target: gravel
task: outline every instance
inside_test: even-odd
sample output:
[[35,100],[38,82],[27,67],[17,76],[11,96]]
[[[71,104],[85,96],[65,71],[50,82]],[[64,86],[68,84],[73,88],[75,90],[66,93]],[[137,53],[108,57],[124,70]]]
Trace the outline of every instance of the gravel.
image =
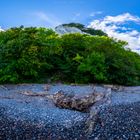
[[[20,85],[1,85],[0,88],[0,140],[139,140],[140,138],[140,87],[126,87],[121,91],[112,91],[111,102],[109,105],[103,107],[98,114],[96,124],[93,132],[87,135],[86,130],[87,128],[85,122],[89,115],[88,113],[83,113],[76,111],[65,109],[60,109],[56,107],[48,100],[44,97],[38,96],[40,97],[33,96],[33,97],[21,94],[19,93],[22,91],[31,91],[35,93],[39,93],[52,94],[60,90],[77,94],[82,94],[86,93],[93,92],[94,88],[93,85],[78,85],[80,86],[72,85],[67,85],[57,84],[53,85],[39,84],[27,85],[29,84],[24,84]],[[96,86],[96,90],[103,91],[103,87],[99,86]]]
[[101,113],[99,114],[97,124],[92,134],[92,135],[88,138],[92,140],[96,138],[96,139],[103,140],[139,140],[140,138],[140,102],[136,102],[136,103],[127,104],[124,105],[110,106],[99,112]]
[[[23,104],[17,104],[16,100],[9,103],[9,101],[6,101],[5,104],[1,103],[0,104],[0,109],[1,107],[0,114],[0,131],[1,139],[6,139],[11,140],[15,138],[19,140],[24,139],[22,140],[29,139],[40,139],[39,136],[41,136],[43,140],[44,139],[49,139],[49,138],[53,139],[57,139],[57,137],[60,137],[60,139],[64,139],[68,138],[72,139],[77,137],[78,135],[76,137],[76,133],[79,133],[83,138],[83,133],[81,128],[84,127],[84,118],[86,118],[86,114],[83,114],[79,112],[77,112],[66,110],[55,109],[51,108],[52,109],[43,108],[45,109],[33,108],[32,106]],[[6,104],[9,104],[9,106],[3,106]]]

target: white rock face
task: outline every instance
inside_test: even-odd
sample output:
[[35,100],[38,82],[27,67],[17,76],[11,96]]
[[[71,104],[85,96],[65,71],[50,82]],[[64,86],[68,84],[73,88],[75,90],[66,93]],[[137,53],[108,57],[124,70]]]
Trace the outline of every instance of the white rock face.
[[86,34],[79,29],[75,27],[71,27],[60,25],[61,26],[57,26],[55,29],[56,32],[61,35],[66,34],[73,33],[77,33]]

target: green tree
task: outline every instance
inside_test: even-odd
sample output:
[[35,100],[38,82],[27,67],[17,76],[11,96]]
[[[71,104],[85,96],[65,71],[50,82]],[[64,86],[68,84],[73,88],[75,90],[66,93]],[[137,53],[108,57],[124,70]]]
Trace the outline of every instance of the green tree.
[[[12,83],[35,82],[42,82],[47,80],[45,79],[51,79],[54,81],[72,82],[85,83],[108,83],[112,84],[133,85],[140,85],[140,55],[131,51],[131,50],[124,48],[127,44],[126,42],[114,39],[107,36],[97,35],[93,36],[88,34],[81,34],[77,33],[73,34],[68,34],[60,36],[51,29],[45,28],[39,28],[33,27],[25,28],[22,26],[18,28],[12,28],[0,33],[0,83]],[[76,27],[85,29],[85,26],[81,24],[77,24]],[[71,24],[70,26],[74,26],[75,24]]]
[[83,61],[83,63],[82,61],[78,67],[78,70],[81,75],[82,79],[79,80],[81,81],[92,83],[97,82],[102,82],[106,81],[106,72],[105,59],[104,55],[97,52],[93,52],[87,56]]

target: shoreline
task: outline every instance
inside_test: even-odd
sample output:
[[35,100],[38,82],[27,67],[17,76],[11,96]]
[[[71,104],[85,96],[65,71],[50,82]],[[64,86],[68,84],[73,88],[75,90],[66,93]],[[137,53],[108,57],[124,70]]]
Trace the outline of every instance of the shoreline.
[[[7,139],[14,140],[15,138],[18,140],[27,139],[43,140],[47,139],[55,140],[57,139],[66,140],[64,139],[71,140],[75,139],[80,140],[82,139],[87,140],[92,140],[96,139],[100,140],[115,139],[124,140],[131,139],[138,140],[140,137],[140,101],[140,87],[126,87],[121,91],[112,91],[111,100],[111,104],[105,106],[99,111],[94,129],[90,135],[87,135],[86,131],[85,120],[89,117],[89,113],[85,113],[77,111],[66,109],[61,109],[54,106],[50,101],[43,97],[39,96],[30,96],[18,93],[18,91],[32,91],[35,93],[41,93],[44,91],[51,93],[53,93],[61,89],[65,91],[70,91],[72,90],[76,93],[88,93],[92,91],[93,87],[88,85],[86,86],[75,86],[59,84],[45,88],[43,87],[49,85],[35,84],[27,84],[25,85],[12,85],[5,87],[9,90],[0,87],[0,139]],[[99,91],[103,87],[97,86]]]

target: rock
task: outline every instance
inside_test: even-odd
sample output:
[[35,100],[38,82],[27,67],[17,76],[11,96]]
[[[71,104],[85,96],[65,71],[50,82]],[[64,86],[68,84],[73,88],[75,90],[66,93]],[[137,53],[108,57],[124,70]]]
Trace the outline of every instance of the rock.
[[84,34],[81,30],[75,27],[71,27],[60,25],[56,27],[55,30],[58,34],[63,35],[64,34],[75,33],[79,33]]
[[106,97],[107,94],[99,92],[93,91],[93,93],[85,94],[86,95],[82,94],[79,94],[65,93],[61,90],[56,93],[55,93],[53,97],[53,101],[57,107],[68,109],[69,109],[85,112],[89,112],[91,106],[96,103],[102,100]]

